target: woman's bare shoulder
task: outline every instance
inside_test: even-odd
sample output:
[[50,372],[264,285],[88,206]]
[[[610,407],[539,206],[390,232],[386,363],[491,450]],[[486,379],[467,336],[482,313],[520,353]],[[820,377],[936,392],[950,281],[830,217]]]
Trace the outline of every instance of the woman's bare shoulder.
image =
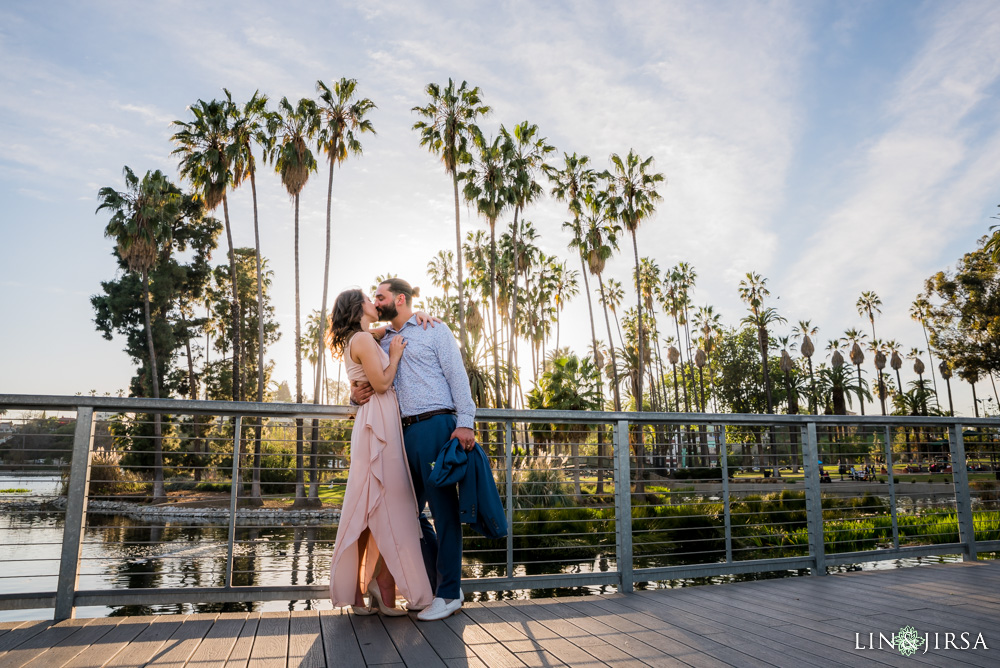
[[355,358],[358,353],[369,352],[378,345],[371,333],[363,331],[358,331],[353,334],[348,343],[352,358]]

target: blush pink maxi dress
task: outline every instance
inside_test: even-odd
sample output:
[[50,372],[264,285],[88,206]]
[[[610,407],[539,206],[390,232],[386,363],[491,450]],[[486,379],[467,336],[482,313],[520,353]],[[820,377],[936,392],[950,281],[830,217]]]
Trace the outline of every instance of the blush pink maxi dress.
[[[421,554],[420,541],[421,536],[414,493],[404,448],[398,402],[394,389],[390,388],[386,393],[377,393],[358,409],[352,430],[349,475],[331,563],[330,593],[334,607],[354,604],[358,575],[362,572],[361,590],[366,592],[380,554],[394,579],[399,592],[411,605],[424,607],[430,604],[433,597]],[[371,336],[365,332],[358,332],[344,348],[344,361],[349,380],[368,381],[362,366],[350,358],[350,346],[356,336]],[[359,563],[357,543],[366,526],[371,530],[363,569]],[[389,356],[379,347],[383,368],[389,365]]]

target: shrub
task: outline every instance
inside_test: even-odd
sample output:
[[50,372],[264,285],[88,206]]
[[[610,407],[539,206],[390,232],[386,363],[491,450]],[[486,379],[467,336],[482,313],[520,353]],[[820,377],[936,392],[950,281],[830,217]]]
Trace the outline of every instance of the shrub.
[[89,493],[92,497],[126,495],[138,495],[147,493],[150,484],[135,472],[121,467],[122,454],[111,450],[98,450],[93,454],[91,467]]

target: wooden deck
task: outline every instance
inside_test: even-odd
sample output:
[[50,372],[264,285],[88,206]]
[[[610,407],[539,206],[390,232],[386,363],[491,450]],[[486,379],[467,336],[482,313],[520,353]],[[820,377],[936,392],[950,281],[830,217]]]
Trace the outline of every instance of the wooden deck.
[[[473,666],[495,668],[506,666],[930,666],[1000,666],[1000,562],[974,562],[903,569],[639,592],[634,594],[465,604],[462,613],[440,622],[422,623],[410,618],[359,617],[334,611],[80,619],[63,622],[11,622],[0,624],[0,668],[85,668],[149,666],[180,668],[259,668],[359,666]],[[908,657],[891,648],[856,650],[857,642],[869,647],[869,633],[890,635],[906,625],[930,636],[930,650]],[[945,633],[969,633],[970,646],[982,632],[987,649],[945,649]]]

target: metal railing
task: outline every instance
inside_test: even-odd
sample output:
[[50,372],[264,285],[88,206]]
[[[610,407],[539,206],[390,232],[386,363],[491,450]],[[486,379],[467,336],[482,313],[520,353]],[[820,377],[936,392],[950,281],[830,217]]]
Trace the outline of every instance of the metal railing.
[[[490,456],[508,520],[508,538],[493,542],[466,531],[463,587],[468,592],[499,592],[553,588],[608,588],[628,593],[638,583],[805,569],[820,575],[847,564],[950,554],[969,559],[1000,549],[1000,419],[588,412],[484,409],[477,412],[477,436]],[[352,408],[339,406],[11,395],[0,395],[7,436],[0,434],[0,475],[60,474],[59,490],[22,500],[24,490],[0,488],[0,609],[53,608],[55,620],[71,618],[79,606],[136,606],[135,611],[165,606],[240,606],[263,601],[328,599],[327,579],[340,501],[346,484]],[[150,505],[157,470],[162,472],[166,499]]]

